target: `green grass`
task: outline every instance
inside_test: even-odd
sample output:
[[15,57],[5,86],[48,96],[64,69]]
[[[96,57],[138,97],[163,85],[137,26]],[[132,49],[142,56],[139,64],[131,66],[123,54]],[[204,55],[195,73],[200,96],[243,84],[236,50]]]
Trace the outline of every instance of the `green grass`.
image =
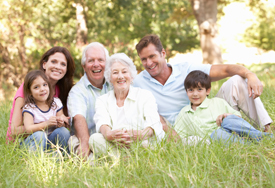
[[[120,158],[108,157],[98,159],[93,167],[85,162],[81,162],[75,158],[68,159],[57,162],[47,154],[42,154],[32,155],[20,149],[15,144],[5,145],[5,138],[11,105],[11,102],[5,102],[0,105],[0,169],[0,187],[275,187],[275,177],[274,173],[275,167],[275,145],[273,140],[265,140],[257,145],[246,145],[234,144],[227,147],[215,143],[208,146],[204,144],[200,144],[196,146],[186,146],[172,143],[164,144],[154,149],[148,149],[140,148],[135,145],[129,150],[122,150]],[[274,119],[275,99],[274,81],[267,75],[263,74],[259,74],[265,85],[264,92],[261,98],[267,109],[272,119]],[[217,82],[212,87],[211,97],[216,93],[222,82]]]

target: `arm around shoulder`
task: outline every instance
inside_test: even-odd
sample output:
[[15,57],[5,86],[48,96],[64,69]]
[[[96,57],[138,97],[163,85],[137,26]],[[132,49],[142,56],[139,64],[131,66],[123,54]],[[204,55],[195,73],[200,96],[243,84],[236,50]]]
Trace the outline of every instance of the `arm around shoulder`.
[[15,104],[12,118],[11,125],[11,132],[12,136],[15,136],[20,135],[26,133],[25,127],[24,127],[23,123],[22,108],[24,104],[24,99],[22,97],[18,97],[15,102]]

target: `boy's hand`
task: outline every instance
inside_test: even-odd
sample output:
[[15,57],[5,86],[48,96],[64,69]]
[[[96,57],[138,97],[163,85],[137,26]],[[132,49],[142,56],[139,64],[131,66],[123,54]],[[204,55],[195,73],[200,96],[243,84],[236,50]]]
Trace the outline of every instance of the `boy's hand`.
[[226,116],[233,115],[229,113],[225,113],[220,115],[219,115],[216,120],[216,124],[219,126],[221,126],[221,124],[224,118],[228,117]]

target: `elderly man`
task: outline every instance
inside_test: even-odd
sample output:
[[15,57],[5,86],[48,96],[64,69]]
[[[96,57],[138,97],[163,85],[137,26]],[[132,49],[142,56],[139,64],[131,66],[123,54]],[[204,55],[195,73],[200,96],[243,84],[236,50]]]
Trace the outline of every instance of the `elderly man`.
[[[234,76],[223,84],[217,95],[219,97],[224,98],[235,110],[241,110],[252,120],[254,120],[254,127],[261,128],[267,131],[272,121],[264,107],[259,97],[263,90],[262,84],[255,74],[242,66],[236,65],[228,65],[224,64],[218,65],[199,65],[188,63],[167,64],[165,59],[166,53],[158,36],[156,35],[147,35],[140,40],[136,47],[139,56],[145,69],[134,79],[134,86],[140,87],[151,91],[155,97],[157,102],[160,115],[173,125],[177,116],[181,109],[189,103],[189,101],[184,86],[184,81],[189,72],[196,70],[200,70],[211,76],[211,81],[216,81],[227,77]],[[166,132],[169,127],[164,125],[164,129]]]
[[93,42],[86,46],[84,50],[83,50],[81,63],[85,73],[78,83],[74,86],[69,93],[68,100],[67,100],[69,116],[72,118],[72,135],[69,141],[69,145],[71,152],[74,152],[85,158],[89,156],[91,151],[90,151],[88,142],[90,135],[96,132],[95,129],[95,124],[93,119],[95,112],[95,104],[96,98],[108,92],[109,90],[109,84],[105,81],[104,77],[105,63],[109,56],[107,49],[101,44],[97,42]]

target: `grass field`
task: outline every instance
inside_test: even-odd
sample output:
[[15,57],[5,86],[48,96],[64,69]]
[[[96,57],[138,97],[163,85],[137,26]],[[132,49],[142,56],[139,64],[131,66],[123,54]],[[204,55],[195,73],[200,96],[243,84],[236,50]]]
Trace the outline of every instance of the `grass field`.
[[[122,150],[120,158],[110,157],[101,158],[96,161],[94,166],[90,166],[88,163],[79,161],[75,158],[69,158],[65,161],[61,160],[57,162],[47,154],[41,154],[33,155],[21,150],[15,144],[5,145],[5,138],[11,105],[11,102],[3,102],[0,106],[0,164],[1,168],[0,175],[0,187],[275,187],[275,147],[274,140],[265,140],[259,144],[246,145],[236,144],[225,146],[215,143],[208,146],[204,144],[200,144],[196,146],[184,146],[180,144],[168,143],[164,143],[160,146],[152,150],[141,148],[135,144],[130,150]],[[260,68],[256,71],[264,84],[264,92],[261,98],[272,119],[275,119],[274,108],[275,110],[275,95],[274,82],[273,78],[266,74]],[[216,93],[222,82],[217,82],[212,87],[211,97]]]

